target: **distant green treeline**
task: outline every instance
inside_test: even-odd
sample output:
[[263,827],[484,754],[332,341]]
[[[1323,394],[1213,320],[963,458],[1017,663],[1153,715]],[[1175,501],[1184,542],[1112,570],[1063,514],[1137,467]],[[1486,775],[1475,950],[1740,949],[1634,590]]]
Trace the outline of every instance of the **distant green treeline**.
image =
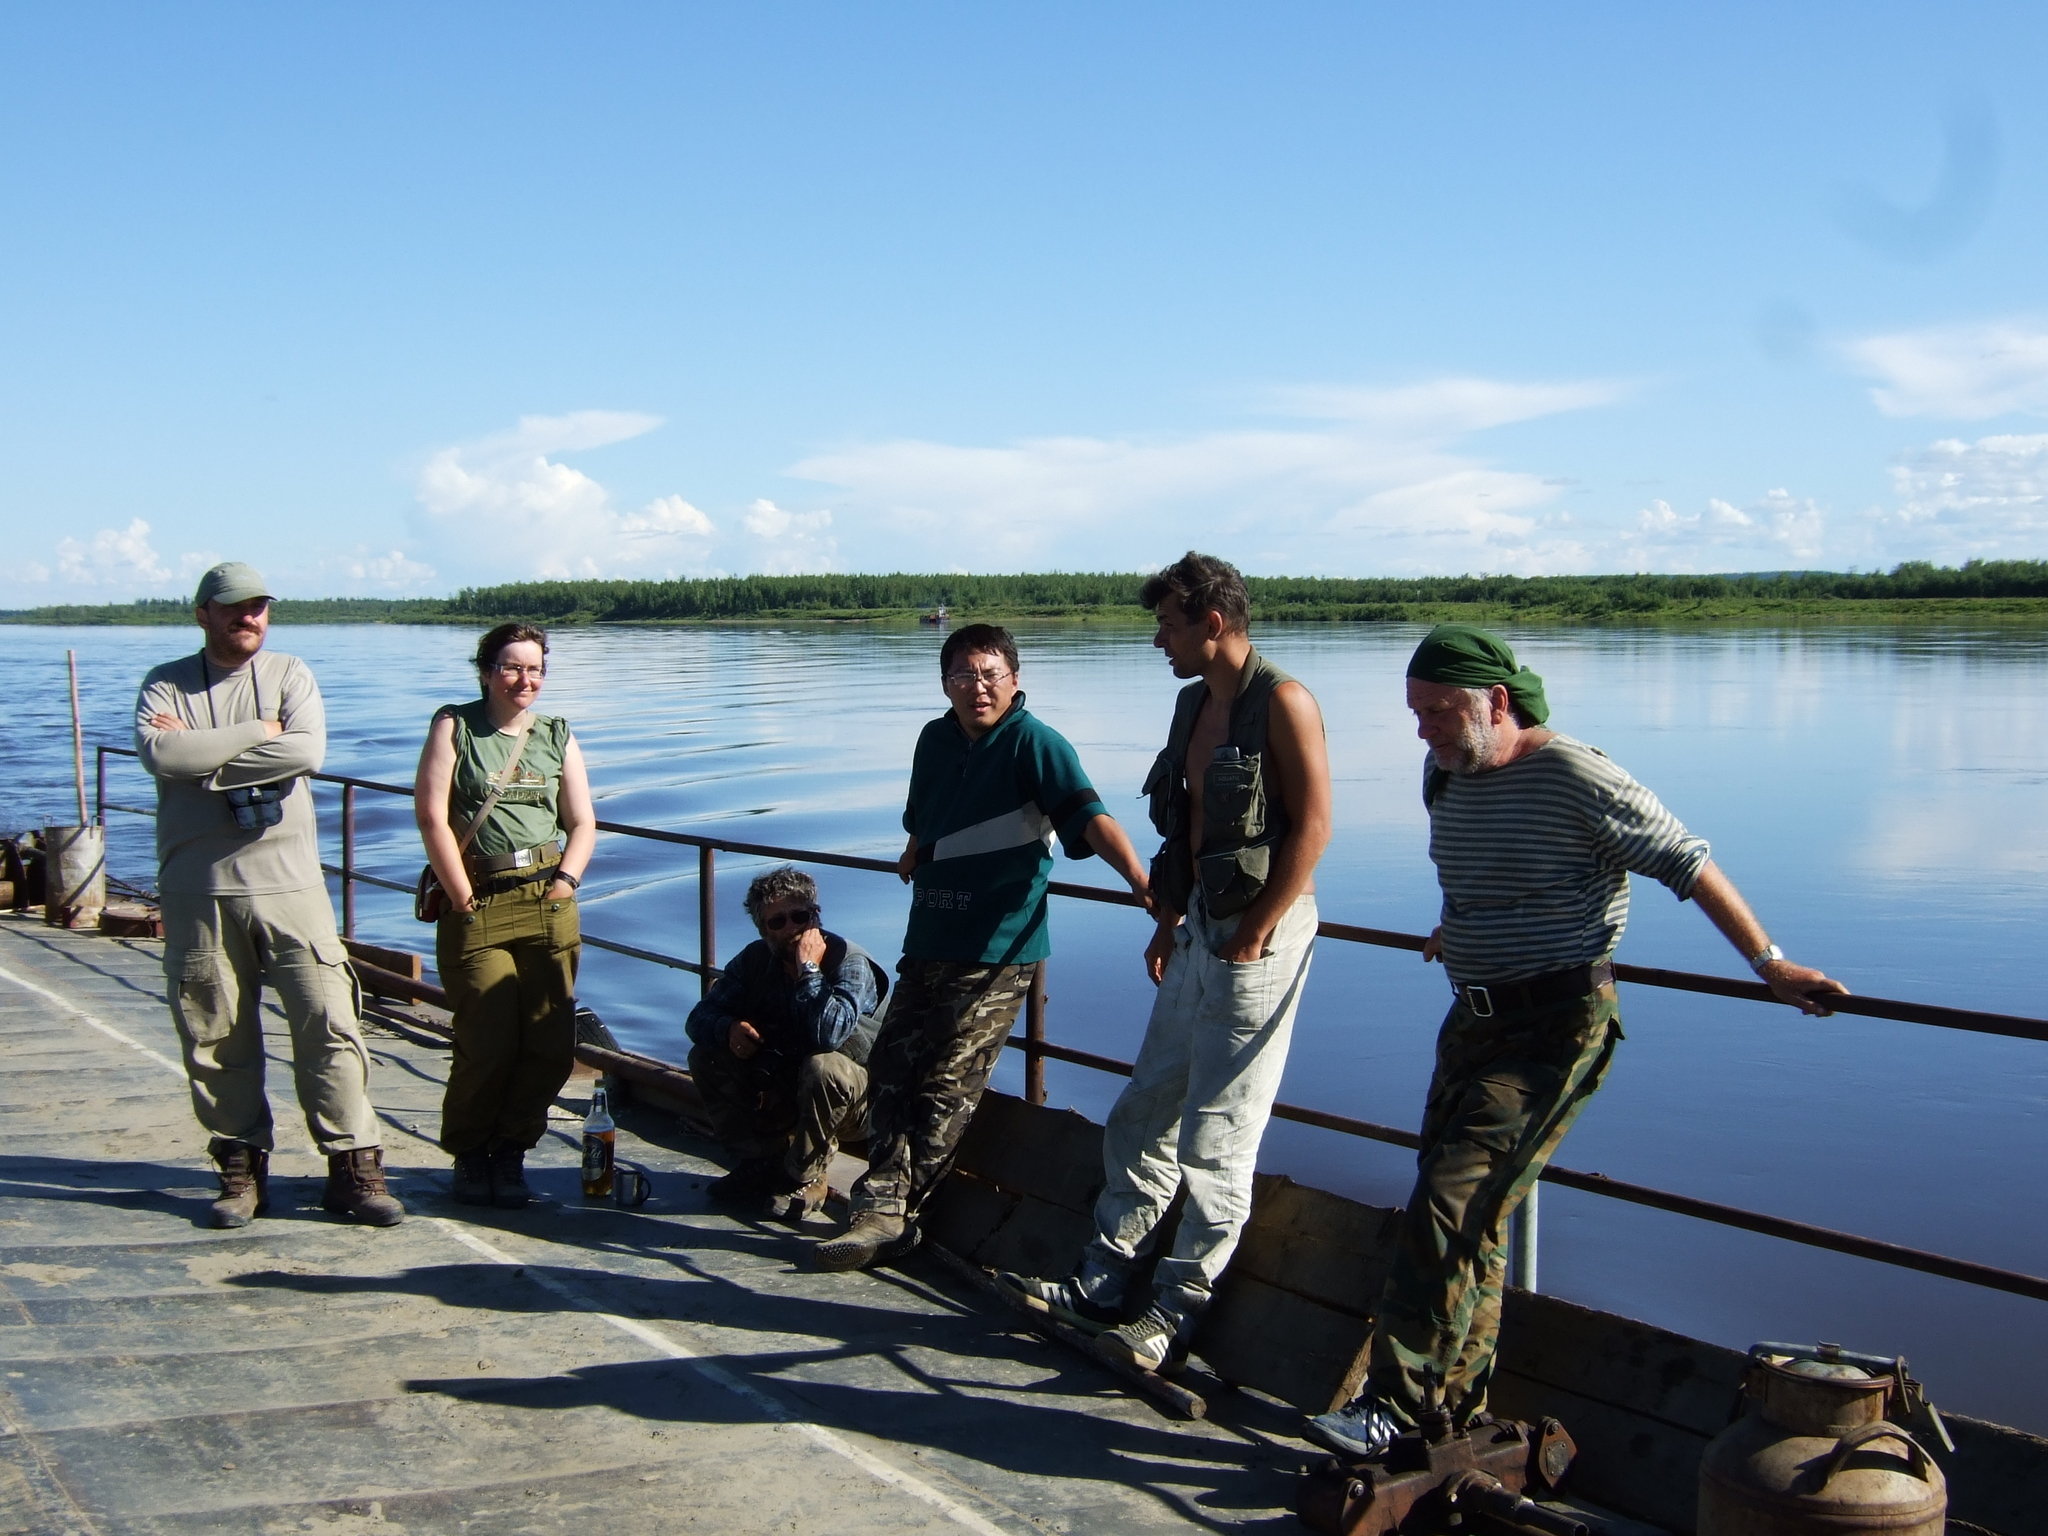
[[[1718,575],[1496,576],[1369,578],[1254,577],[1247,579],[1256,619],[1264,621],[1416,622],[1455,616],[1527,621],[1645,623],[1758,619],[1900,619],[1987,615],[2048,621],[2048,561],[1972,561],[1956,569],[1911,561],[1885,573],[1792,572]],[[903,619],[944,604],[955,618],[1070,617],[1142,621],[1139,573],[1047,573],[1008,575],[799,575],[655,581],[541,581],[464,589],[451,598],[279,600],[274,615],[279,623],[477,623],[515,618],[558,624],[825,619]],[[185,599],[149,599],[122,605],[48,607],[0,614],[0,621],[39,624],[184,624],[192,621]]]

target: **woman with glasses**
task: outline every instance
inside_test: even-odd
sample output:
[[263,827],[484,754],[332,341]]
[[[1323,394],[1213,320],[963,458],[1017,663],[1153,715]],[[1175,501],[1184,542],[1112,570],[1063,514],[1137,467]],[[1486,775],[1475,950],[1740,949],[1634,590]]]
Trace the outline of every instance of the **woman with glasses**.
[[520,1209],[533,1197],[522,1170],[524,1155],[546,1132],[546,1111],[573,1068],[575,989],[580,943],[576,894],[594,845],[595,817],[582,755],[566,721],[532,710],[545,681],[547,637],[539,627],[508,622],[486,633],[475,655],[482,697],[438,709],[432,719],[416,776],[416,816],[429,863],[445,897],[435,933],[438,972],[453,1004],[454,1051],[443,1106],[440,1145],[454,1157],[453,1196],[462,1203]]

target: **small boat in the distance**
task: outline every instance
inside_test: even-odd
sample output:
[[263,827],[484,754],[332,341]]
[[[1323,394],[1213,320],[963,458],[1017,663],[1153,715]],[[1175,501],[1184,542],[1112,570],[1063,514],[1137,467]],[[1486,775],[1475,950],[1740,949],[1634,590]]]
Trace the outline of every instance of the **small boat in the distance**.
[[941,626],[950,623],[950,615],[947,607],[942,603],[929,612],[920,613],[919,619],[920,625]]

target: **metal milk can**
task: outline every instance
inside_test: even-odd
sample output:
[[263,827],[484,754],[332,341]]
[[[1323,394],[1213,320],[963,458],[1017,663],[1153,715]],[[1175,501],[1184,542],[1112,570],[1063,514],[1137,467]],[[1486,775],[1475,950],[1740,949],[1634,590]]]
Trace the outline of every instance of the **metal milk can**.
[[1905,1360],[1848,1353],[1835,1345],[1759,1344],[1752,1349],[1742,1389],[1749,1411],[1706,1446],[1699,1473],[1697,1536],[1805,1536],[1881,1532],[1889,1536],[1943,1536],[1947,1503],[1945,1478],[1925,1447],[1898,1421],[1910,1418],[1947,1449],[1954,1450],[1938,1415],[1906,1373]]

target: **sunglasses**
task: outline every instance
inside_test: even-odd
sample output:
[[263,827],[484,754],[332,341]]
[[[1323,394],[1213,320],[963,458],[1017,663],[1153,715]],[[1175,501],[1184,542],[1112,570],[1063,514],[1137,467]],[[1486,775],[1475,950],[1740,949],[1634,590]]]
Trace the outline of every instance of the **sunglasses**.
[[769,914],[762,919],[762,926],[765,931],[779,932],[793,922],[801,928],[816,924],[820,916],[820,909],[814,906]]

